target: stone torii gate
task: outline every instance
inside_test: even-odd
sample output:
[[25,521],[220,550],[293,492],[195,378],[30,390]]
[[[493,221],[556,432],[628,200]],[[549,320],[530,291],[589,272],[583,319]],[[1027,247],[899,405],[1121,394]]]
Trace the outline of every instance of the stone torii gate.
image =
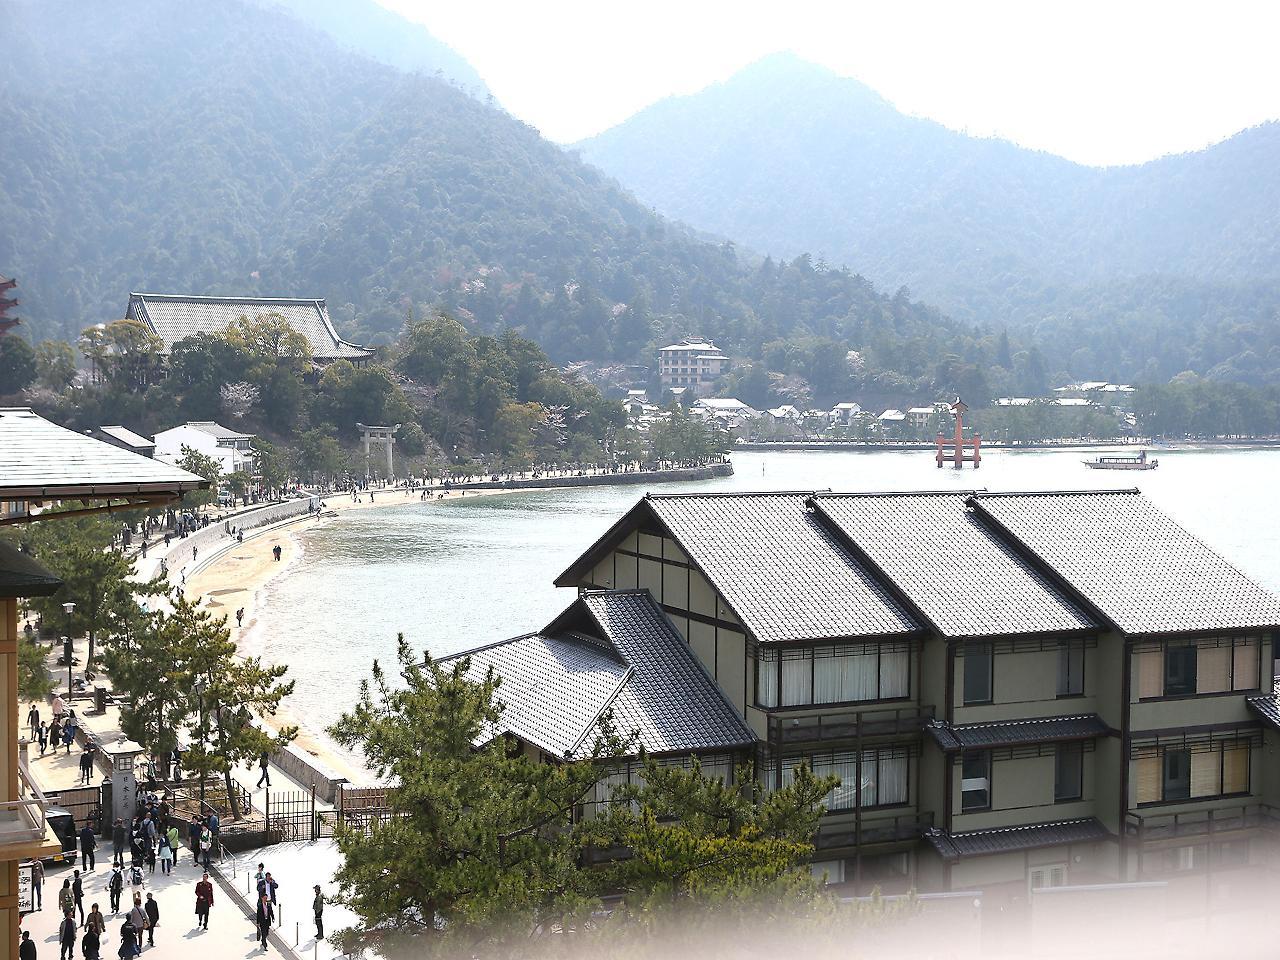
[[370,477],[370,442],[379,442],[384,444],[386,455],[386,479],[390,481],[394,477],[393,454],[396,433],[402,425],[398,423],[392,426],[374,426],[357,423],[356,428],[361,431],[363,440],[366,478]]

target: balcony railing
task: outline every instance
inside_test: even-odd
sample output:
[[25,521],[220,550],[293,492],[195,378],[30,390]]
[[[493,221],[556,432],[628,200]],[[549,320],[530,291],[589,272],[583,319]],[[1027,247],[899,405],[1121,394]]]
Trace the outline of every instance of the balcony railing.
[[20,798],[0,802],[0,846],[11,844],[27,844],[43,840],[46,832],[46,809],[48,802],[32,778],[26,763],[19,763]]
[[785,713],[773,713],[768,716],[768,742],[774,746],[853,740],[870,737],[919,733],[926,723],[935,718],[934,706],[910,705],[904,707],[860,709],[854,707],[795,717]]
[[841,848],[847,848],[917,839],[933,826],[933,814],[929,811],[920,812],[912,811],[890,818],[878,818],[864,822],[860,825],[844,823],[820,828],[815,843],[815,849],[819,852]]
[[1253,828],[1280,830],[1280,810],[1267,804],[1251,803],[1216,808],[1145,815],[1133,812],[1126,814],[1125,835],[1143,841],[1149,841],[1190,837],[1202,837]]

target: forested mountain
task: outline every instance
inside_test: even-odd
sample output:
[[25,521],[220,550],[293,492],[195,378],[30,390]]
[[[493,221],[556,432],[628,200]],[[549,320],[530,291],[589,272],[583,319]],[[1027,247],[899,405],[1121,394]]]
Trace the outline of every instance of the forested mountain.
[[1265,124],[1205,150],[1130,167],[1095,169],[998,140],[971,138],[928,120],[904,116],[868,87],[788,55],[775,55],[693,96],[664,100],[576,148],[659,211],[779,256],[809,250],[834,264],[849,263],[889,290],[902,285],[960,319],[1028,328],[1069,371],[1081,376],[1167,377],[1184,369],[1246,379],[1280,375],[1280,123]]
[[326,297],[345,334],[365,342],[388,343],[413,316],[442,306],[478,333],[512,327],[543,345],[555,361],[651,362],[657,340],[700,332],[745,357],[759,358],[771,342],[778,373],[804,379],[824,401],[863,381],[906,394],[960,390],[996,351],[997,333],[958,325],[905,296],[887,297],[851,271],[828,269],[801,255],[779,263],[740,256],[730,243],[710,243],[650,212],[619,186],[506,114],[433,77],[407,73],[351,52],[277,7],[235,0],[211,4],[134,0],[109,5],[9,0],[0,15],[11,28],[7,59],[0,67],[0,272],[19,277],[27,334],[73,337],[88,324],[118,318],[130,290]]

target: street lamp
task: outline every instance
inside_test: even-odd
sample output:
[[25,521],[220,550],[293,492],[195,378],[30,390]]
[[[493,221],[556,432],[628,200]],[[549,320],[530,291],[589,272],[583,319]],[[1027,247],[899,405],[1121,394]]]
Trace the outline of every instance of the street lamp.
[[[199,728],[201,740],[200,747],[201,756],[204,757],[204,752],[208,737],[205,728],[205,694],[208,685],[205,677],[199,677],[194,684],[198,696],[199,718]],[[200,813],[203,817],[206,795],[205,770],[199,770],[200,782],[199,787],[201,808]]]
[[71,637],[72,631],[71,627],[72,617],[76,606],[76,602],[66,602],[61,605],[67,617],[67,635],[63,637],[64,655],[67,664],[68,676],[68,706],[73,696],[73,679],[72,674],[73,652],[73,643]]

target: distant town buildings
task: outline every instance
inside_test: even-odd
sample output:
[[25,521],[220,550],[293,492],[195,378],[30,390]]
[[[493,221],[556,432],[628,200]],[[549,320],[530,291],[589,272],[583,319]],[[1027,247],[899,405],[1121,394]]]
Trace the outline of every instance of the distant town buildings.
[[695,396],[705,396],[710,390],[711,386],[729,367],[729,358],[720,351],[713,342],[699,337],[689,337],[659,350],[659,376],[661,384],[665,387],[689,388]]
[[236,472],[255,473],[255,452],[252,445],[253,436],[226,427],[211,421],[198,421],[187,423],[155,434],[155,455],[157,459],[176,464],[183,458],[182,448],[187,447],[218,461],[224,475]]
[[373,356],[373,351],[340,338],[330,320],[325,299],[302,299],[194,296],[150,293],[130,293],[125,318],[141,322],[163,343],[161,353],[167,354],[169,346],[181,339],[198,334],[214,335],[223,333],[241,317],[253,318],[268,314],[280,314],[293,329],[307,340],[314,361],[321,364],[344,358],[358,364]]

